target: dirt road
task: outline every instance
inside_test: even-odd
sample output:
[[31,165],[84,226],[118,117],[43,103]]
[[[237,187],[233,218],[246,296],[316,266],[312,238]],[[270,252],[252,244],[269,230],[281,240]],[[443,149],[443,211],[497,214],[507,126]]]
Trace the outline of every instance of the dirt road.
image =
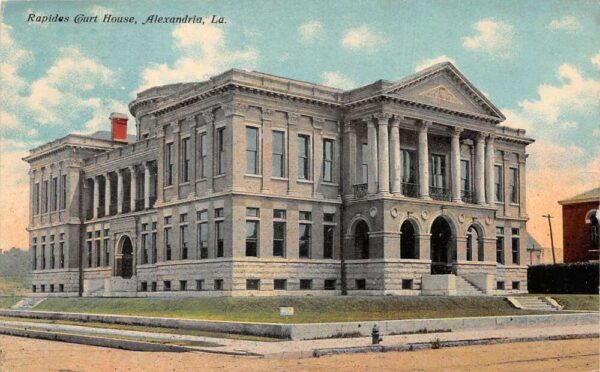
[[421,371],[458,370],[476,370],[507,371],[524,370],[597,371],[599,367],[599,339],[592,339],[504,344],[488,346],[478,346],[407,352],[357,354],[303,359],[262,359],[199,353],[153,353],[135,352],[88,346],[5,336],[0,336],[0,371],[210,371],[214,370],[223,371],[338,371],[417,370]]

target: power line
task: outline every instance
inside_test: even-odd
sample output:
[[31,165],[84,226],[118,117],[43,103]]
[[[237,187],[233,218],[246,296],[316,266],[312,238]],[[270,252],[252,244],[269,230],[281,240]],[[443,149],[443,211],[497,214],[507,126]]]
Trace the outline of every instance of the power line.
[[546,215],[541,216],[548,219],[549,228],[551,241],[551,247],[552,251],[553,263],[556,264],[556,260],[554,244],[553,239],[553,233],[552,229],[551,220],[553,217],[549,213]]

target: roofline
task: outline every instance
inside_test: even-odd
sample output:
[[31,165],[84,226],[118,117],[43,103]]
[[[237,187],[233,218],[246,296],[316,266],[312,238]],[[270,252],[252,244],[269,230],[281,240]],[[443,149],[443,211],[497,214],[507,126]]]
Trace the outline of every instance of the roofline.
[[563,205],[581,204],[585,203],[594,202],[599,202],[600,204],[600,196],[593,196],[595,197],[590,197],[582,199],[578,199],[574,200],[569,199],[558,201],[558,204]]

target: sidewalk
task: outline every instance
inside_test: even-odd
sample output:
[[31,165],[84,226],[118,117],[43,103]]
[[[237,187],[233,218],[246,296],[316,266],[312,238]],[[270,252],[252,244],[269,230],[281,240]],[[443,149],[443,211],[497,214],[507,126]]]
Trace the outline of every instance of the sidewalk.
[[142,341],[166,342],[177,343],[183,342],[196,343],[208,343],[212,345],[199,347],[191,346],[189,348],[197,351],[241,355],[258,355],[269,358],[294,357],[311,357],[315,355],[342,352],[354,352],[400,350],[409,349],[411,344],[450,342],[464,342],[468,344],[477,340],[482,340],[491,342],[515,342],[530,338],[551,339],[560,336],[576,337],[586,335],[592,335],[598,338],[598,325],[550,326],[515,328],[493,330],[462,331],[422,334],[384,336],[381,344],[385,348],[377,350],[371,348],[371,337],[366,337],[296,341],[286,341],[264,342],[159,333],[132,331],[106,328],[96,328],[83,326],[4,320],[0,322],[0,327],[24,329],[56,333],[85,335],[109,338],[116,337]]

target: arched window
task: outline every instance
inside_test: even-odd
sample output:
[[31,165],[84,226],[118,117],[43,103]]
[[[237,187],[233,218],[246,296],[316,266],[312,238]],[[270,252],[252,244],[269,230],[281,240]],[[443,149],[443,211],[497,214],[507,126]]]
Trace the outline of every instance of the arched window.
[[599,248],[599,222],[597,216],[597,212],[594,212],[590,217],[590,246],[592,250],[598,250]]

